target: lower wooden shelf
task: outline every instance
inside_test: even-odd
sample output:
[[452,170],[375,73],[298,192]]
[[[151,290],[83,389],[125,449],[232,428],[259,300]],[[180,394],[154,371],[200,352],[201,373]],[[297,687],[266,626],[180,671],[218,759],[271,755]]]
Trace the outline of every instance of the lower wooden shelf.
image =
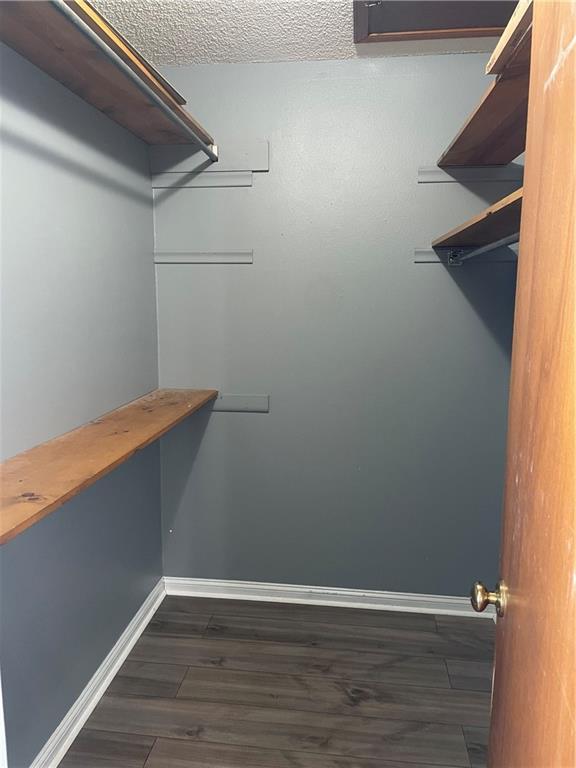
[[523,189],[519,189],[490,206],[476,216],[433,241],[432,248],[466,248],[481,247],[499,241],[520,231]]
[[217,390],[171,389],[159,389],[57,438],[48,441],[3,462],[1,466],[0,525],[0,543],[5,543],[43,518],[131,457],[134,453],[150,444],[187,417],[217,397]]

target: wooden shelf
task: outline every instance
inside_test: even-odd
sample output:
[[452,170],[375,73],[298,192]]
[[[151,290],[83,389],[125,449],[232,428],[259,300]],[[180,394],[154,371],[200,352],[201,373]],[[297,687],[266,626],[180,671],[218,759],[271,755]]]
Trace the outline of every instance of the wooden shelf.
[[517,52],[523,51],[523,56],[530,56],[531,31],[533,14],[533,0],[519,0],[513,13],[494,50],[486,67],[486,74],[501,74],[511,63],[512,59]]
[[519,232],[522,204],[523,189],[519,189],[486,209],[478,215],[433,241],[432,248],[473,248],[487,245]]
[[[0,5],[0,39],[9,46],[99,110],[149,144],[191,144],[191,137],[170,119],[128,76],[103,54],[101,49],[64,16],[55,5],[45,0],[4,0]],[[85,0],[68,0],[67,5],[113,50],[168,107],[207,144],[214,145],[213,137],[181,106],[186,102],[149,63]]]
[[525,150],[531,44],[531,2],[522,0],[504,32],[488,65],[489,73],[499,73],[484,95],[480,103],[438,162],[439,167],[458,166],[501,165],[510,162]]
[[1,464],[2,479],[0,499],[0,543],[5,543],[43,518],[131,457],[137,451],[147,446],[195,411],[216,398],[218,391],[185,389],[179,390],[159,389],[74,430],[13,457]]

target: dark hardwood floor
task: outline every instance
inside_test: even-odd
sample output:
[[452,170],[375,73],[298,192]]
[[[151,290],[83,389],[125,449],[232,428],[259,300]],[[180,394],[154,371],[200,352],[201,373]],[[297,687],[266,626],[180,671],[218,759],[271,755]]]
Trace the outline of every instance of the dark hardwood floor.
[[64,768],[477,768],[485,767],[494,631],[492,620],[231,600],[167,597],[60,765]]

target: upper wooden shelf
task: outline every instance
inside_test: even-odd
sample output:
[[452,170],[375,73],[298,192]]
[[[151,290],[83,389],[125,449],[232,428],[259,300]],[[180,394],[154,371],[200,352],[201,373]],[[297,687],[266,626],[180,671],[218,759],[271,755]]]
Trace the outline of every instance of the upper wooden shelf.
[[[190,135],[166,115],[150,96],[145,94],[132,79],[104,54],[98,45],[87,37],[49,0],[3,0],[0,4],[0,39],[9,46],[102,112],[149,144],[192,144]],[[86,0],[67,0],[67,5],[106,45],[116,55],[169,107],[171,113],[181,120],[207,145],[214,145],[213,137],[181,106],[186,102],[170,85]]]
[[497,73],[497,77],[487,90],[480,103],[438,162],[439,167],[456,166],[499,165],[511,162],[525,150],[531,44],[532,0],[521,0],[502,36],[488,64],[487,74]]
[[519,189],[506,197],[490,206],[478,215],[433,241],[432,248],[473,248],[491,244],[519,232],[521,215],[523,190]]
[[486,67],[486,74],[500,74],[511,65],[513,57],[523,50],[523,55],[528,57],[528,63],[530,58],[531,31],[533,15],[533,0],[520,0],[517,5],[492,54]]
[[74,430],[6,460],[1,464],[0,523],[0,543],[5,543],[43,518],[132,456],[136,452],[162,436],[170,429],[216,397],[217,390],[159,389]]

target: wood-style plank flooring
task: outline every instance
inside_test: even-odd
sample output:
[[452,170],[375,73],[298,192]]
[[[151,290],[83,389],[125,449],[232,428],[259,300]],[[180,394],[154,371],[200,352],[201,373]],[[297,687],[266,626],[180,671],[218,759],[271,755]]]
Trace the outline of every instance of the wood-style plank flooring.
[[60,765],[67,768],[483,768],[486,763],[494,626],[490,620],[339,608],[213,599],[167,597]]

